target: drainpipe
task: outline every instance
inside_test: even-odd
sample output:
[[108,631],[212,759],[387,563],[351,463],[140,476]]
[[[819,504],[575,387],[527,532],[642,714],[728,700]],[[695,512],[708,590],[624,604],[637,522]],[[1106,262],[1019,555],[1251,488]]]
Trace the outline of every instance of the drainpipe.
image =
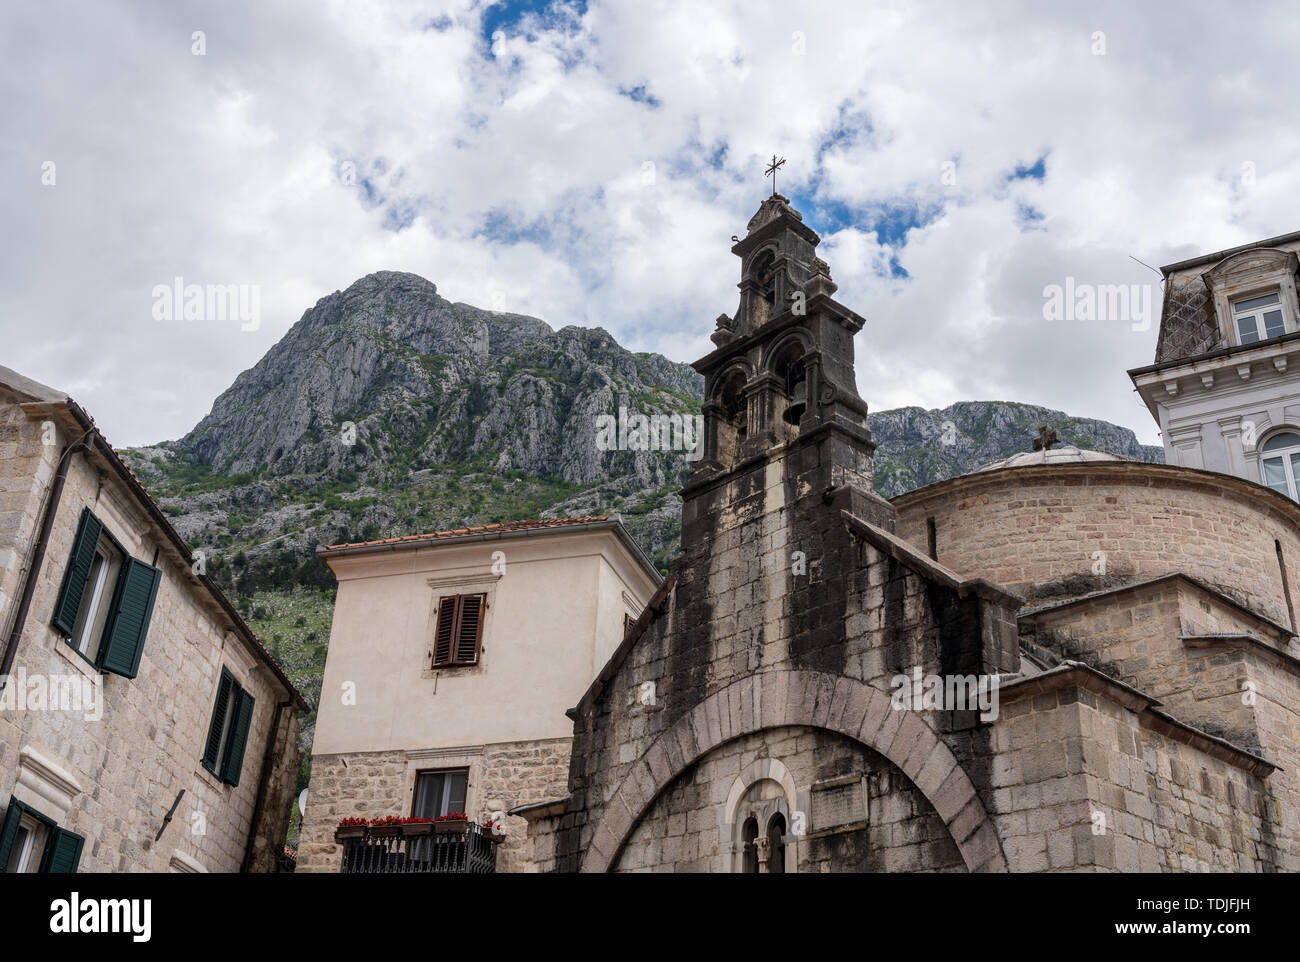
[[291,707],[291,699],[277,703],[273,717],[273,724],[264,751],[256,798],[249,829],[244,856],[240,871],[245,873],[250,872],[258,826],[264,807],[272,769],[272,760],[279,735],[284,709]]
[[66,448],[61,455],[57,471],[46,502],[39,532],[29,564],[24,574],[23,589],[14,618],[13,626],[6,640],[3,656],[0,660],[0,693],[6,688],[37,582],[37,575],[40,570],[71,462],[69,456],[77,450],[85,448],[84,441],[91,432],[87,431],[80,439]]

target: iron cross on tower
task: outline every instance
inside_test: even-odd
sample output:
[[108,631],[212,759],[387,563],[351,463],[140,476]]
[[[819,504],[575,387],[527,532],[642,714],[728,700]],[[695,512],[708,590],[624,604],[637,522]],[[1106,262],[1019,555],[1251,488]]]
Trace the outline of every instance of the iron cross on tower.
[[765,175],[770,175],[773,181],[772,194],[776,195],[776,171],[786,163],[786,159],[782,158],[778,159],[774,153],[771,163],[765,168]]

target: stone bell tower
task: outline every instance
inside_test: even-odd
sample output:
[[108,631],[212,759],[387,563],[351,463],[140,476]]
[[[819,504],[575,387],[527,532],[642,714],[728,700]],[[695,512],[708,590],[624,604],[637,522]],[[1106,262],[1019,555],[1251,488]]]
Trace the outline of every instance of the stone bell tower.
[[[720,315],[712,339],[718,348],[692,365],[705,377],[704,452],[684,492],[683,547],[705,531],[693,530],[690,519],[707,510],[691,503],[726,482],[738,481],[755,472],[763,485],[770,483],[768,465],[779,461],[782,479],[799,483],[792,496],[816,489],[819,493],[850,486],[865,494],[871,493],[874,444],[866,424],[867,405],[856,391],[853,338],[866,320],[832,298],[837,289],[826,263],[815,255],[820,239],[784,197],[774,193],[762,203],[748,224],[747,235],[731,248],[741,261],[740,302],[734,317]],[[882,502],[872,514],[878,517],[888,506]]]

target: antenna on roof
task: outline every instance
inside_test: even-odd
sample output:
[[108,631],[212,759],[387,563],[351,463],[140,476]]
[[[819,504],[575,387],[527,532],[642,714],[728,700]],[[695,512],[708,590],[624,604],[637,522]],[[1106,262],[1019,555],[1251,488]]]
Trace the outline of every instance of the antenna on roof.
[[1161,284],[1163,284],[1165,279],[1163,273],[1157,269],[1133,256],[1134,255],[1127,255],[1134,261],[1160,275],[1161,279]]

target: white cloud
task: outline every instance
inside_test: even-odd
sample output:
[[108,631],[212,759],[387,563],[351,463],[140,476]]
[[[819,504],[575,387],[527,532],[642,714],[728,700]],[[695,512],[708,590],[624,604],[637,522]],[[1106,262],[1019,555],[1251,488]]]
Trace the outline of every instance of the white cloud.
[[[592,4],[583,12],[534,18],[490,41],[482,36],[483,3],[309,3],[304,0],[242,7],[9,4],[0,12],[0,93],[6,104],[0,215],[6,225],[0,280],[4,364],[76,393],[118,445],[178,437],[319,298],[376,269],[412,270],[432,279],[446,297],[487,306],[500,290],[509,310],[608,330],[627,346],[689,361],[708,350],[713,317],[735,310],[737,267],[728,247],[765,193],[761,161],[775,151],[789,158],[778,187],[800,200],[847,304],[870,319],[857,344],[860,389],[873,408],[991,398],[1032,401],[1129,425],[1151,442],[1156,431],[1123,371],[1152,361],[1155,335],[1117,324],[1044,322],[1041,289],[1070,275],[1099,283],[1159,283],[1128,255],[1155,265],[1300,227],[1300,134],[1284,113],[1297,20],[1286,4],[1252,6],[1229,18],[1208,2],[1168,13],[1119,2],[1063,12],[1032,4],[975,5],[718,3]],[[197,283],[260,284],[263,320],[257,332],[220,322],[153,322],[149,291],[178,275]],[[1046,178],[1007,181],[1008,172],[1043,158]],[[57,162],[57,186],[40,185],[43,161]],[[207,55],[190,54],[192,31],[206,32]],[[1094,56],[1094,32],[1105,32],[1106,55]],[[955,163],[956,184],[940,180],[944,162]],[[923,214],[910,231],[898,211]],[[891,216],[883,244],[873,228]],[[890,276],[892,258],[909,276]]]

